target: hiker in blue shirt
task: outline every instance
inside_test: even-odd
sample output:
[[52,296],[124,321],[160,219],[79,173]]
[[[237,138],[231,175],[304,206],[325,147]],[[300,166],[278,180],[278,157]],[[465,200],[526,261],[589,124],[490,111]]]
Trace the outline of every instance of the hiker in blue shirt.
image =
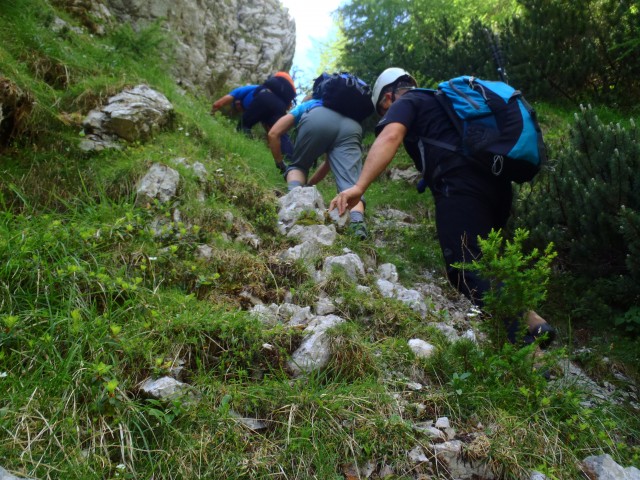
[[[293,80],[287,72],[278,72],[258,86],[250,85],[237,88],[214,102],[212,109],[213,114],[224,105],[232,104],[232,110],[241,111],[242,115],[236,129],[250,135],[254,125],[261,122],[266,132],[284,115],[291,106],[296,94],[296,90]],[[287,158],[291,158],[293,147],[289,137],[286,133],[280,138],[282,152]]]
[[[276,164],[285,169],[285,176],[289,190],[305,185],[315,185],[331,170],[334,174],[338,193],[354,185],[362,169],[362,128],[359,122],[323,106],[322,100],[312,99],[300,104],[276,122],[268,134],[269,145]],[[362,240],[368,236],[364,222],[364,202],[359,199],[350,211],[350,230]],[[280,140],[293,126],[297,127],[297,135],[291,160],[286,166],[280,146]],[[309,171],[319,157],[327,154],[327,159],[307,182]]]
[[211,113],[213,114],[225,106],[230,105],[230,109],[232,113],[240,113],[247,109],[253,99],[255,91],[260,85],[245,85],[234,89],[230,92],[214,102],[211,109]]
[[[330,203],[330,209],[338,208],[340,215],[347,209],[356,206],[370,184],[386,169],[402,143],[424,177],[418,186],[423,190],[428,185],[435,200],[436,228],[450,283],[482,309],[482,297],[489,287],[488,282],[468,269],[457,269],[452,265],[472,261],[482,253],[477,241],[478,236],[486,238],[492,229],[497,230],[506,226],[512,203],[512,189],[510,181],[495,175],[459,153],[431,143],[426,143],[423,138],[436,139],[443,145],[459,143],[459,134],[440,102],[425,91],[416,90],[416,80],[402,68],[390,68],[381,73],[374,85],[372,99],[375,109],[382,118],[376,127],[376,139],[368,153],[361,175],[352,187],[339,193]],[[548,335],[541,346],[546,346],[555,336],[555,330],[537,313],[530,311],[526,316],[528,329],[523,342],[529,344],[542,335]],[[518,321],[507,325],[509,340],[515,343],[519,329]]]

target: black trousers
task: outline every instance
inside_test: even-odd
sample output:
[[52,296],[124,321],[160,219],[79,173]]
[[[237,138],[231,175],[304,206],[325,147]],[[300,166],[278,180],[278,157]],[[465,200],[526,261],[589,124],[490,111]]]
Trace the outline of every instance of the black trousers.
[[477,239],[478,235],[485,238],[491,230],[504,228],[510,214],[512,203],[512,190],[511,183],[494,176],[489,172],[465,165],[448,172],[436,180],[430,188],[435,198],[436,218],[436,226],[449,280],[459,291],[472,300],[474,304],[482,308],[482,296],[489,287],[488,281],[481,278],[474,272],[454,268],[451,264],[470,262],[481,254]]

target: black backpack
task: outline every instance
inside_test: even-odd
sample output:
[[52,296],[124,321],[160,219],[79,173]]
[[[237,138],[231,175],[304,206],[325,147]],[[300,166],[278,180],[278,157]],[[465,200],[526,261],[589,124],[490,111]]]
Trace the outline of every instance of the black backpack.
[[322,100],[324,106],[355,120],[361,122],[373,113],[374,109],[371,98],[371,91],[368,85],[356,76],[348,73],[347,72],[330,74],[324,73],[314,80],[313,89],[313,98]]
[[296,91],[286,79],[280,77],[272,76],[263,83],[256,92],[256,94],[261,90],[266,88],[268,89],[282,100],[288,105],[293,101],[296,96]]

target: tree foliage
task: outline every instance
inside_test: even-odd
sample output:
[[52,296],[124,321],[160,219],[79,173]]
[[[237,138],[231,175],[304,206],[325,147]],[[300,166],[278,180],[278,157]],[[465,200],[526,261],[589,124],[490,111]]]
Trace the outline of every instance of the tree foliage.
[[[496,66],[488,40],[489,35],[498,40],[510,84],[523,91],[530,101],[545,100],[555,104],[603,104],[622,110],[637,108],[640,103],[640,4],[635,0],[490,0],[483,2],[464,0],[351,0],[338,10],[345,45],[339,62],[372,83],[384,68],[395,66],[409,70],[423,87],[435,87],[437,83],[458,75],[472,75],[497,80]],[[552,161],[553,170],[533,184],[525,210],[520,216],[531,233],[531,241],[540,246],[553,242],[557,246],[561,268],[572,275],[572,285],[590,292],[589,299],[606,307],[599,311],[605,315],[627,311],[631,306],[640,304],[640,196],[640,151],[637,128],[605,125],[587,108],[579,114],[566,142]]]
[[[346,68],[360,72],[362,76],[373,81],[380,72],[390,66],[402,66],[416,75],[421,80],[431,84],[431,79],[442,79],[441,70],[457,72],[465,66],[466,60],[460,63],[451,60],[452,51],[469,32],[474,30],[472,25],[484,21],[488,24],[498,19],[504,19],[517,11],[516,0],[495,0],[491,2],[472,2],[468,0],[416,0],[408,2],[404,0],[353,0],[337,10],[346,43],[340,61]],[[460,57],[459,52],[454,52],[453,57]],[[489,59],[488,50],[485,56]]]
[[582,101],[605,101],[627,106],[635,105],[640,98],[640,10],[636,0],[586,0],[579,2],[568,0],[496,0],[483,2],[432,0],[352,0],[338,10],[342,31],[346,41],[340,60],[341,64],[373,82],[380,72],[389,66],[399,66],[413,72],[425,87],[455,75],[468,74],[496,78],[495,69],[486,34],[488,30],[496,33],[503,47],[511,82],[529,95],[541,98],[569,100],[576,105]]
[[514,79],[526,91],[551,100],[565,98],[576,104],[582,101],[595,101],[631,107],[640,97],[640,13],[637,0],[585,0],[581,3],[567,0],[519,0],[523,7],[523,14],[513,18],[503,26],[501,35],[503,39]]

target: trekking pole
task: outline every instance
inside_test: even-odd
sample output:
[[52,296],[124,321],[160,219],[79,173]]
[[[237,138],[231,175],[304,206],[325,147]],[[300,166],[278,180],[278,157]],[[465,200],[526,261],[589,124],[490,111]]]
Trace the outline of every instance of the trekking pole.
[[484,31],[487,37],[490,46],[492,51],[492,55],[496,66],[497,71],[502,81],[508,84],[508,77],[504,65],[503,57],[501,49],[497,38],[495,34],[485,27]]

